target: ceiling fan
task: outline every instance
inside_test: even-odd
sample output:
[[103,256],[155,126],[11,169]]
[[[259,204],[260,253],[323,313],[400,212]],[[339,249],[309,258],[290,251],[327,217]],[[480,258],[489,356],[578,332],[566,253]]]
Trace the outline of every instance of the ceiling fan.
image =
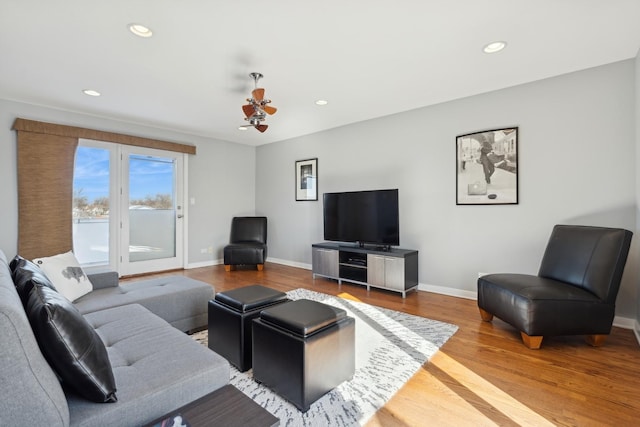
[[276,113],[277,109],[278,108],[270,106],[271,100],[264,98],[265,88],[258,88],[258,80],[264,76],[261,73],[253,72],[248,75],[254,79],[254,89],[251,94],[251,98],[247,98],[248,104],[242,106],[242,109],[245,115],[245,119],[252,126],[262,133],[268,128],[268,125],[262,123],[265,119],[267,114],[271,115]]

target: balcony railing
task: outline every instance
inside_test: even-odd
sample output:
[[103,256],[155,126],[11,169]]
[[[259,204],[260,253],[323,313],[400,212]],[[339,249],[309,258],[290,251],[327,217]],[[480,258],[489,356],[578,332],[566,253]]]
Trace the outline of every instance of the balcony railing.
[[[129,261],[132,262],[173,257],[175,253],[175,211],[171,209],[129,209],[130,228]],[[99,217],[79,217],[73,218],[73,236],[74,252],[80,263],[85,266],[109,265],[109,216]]]

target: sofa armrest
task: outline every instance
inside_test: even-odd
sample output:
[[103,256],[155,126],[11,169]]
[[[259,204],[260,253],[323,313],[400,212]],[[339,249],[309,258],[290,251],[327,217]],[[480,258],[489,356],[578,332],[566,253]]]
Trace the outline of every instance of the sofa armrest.
[[99,273],[89,274],[87,276],[92,284],[94,290],[112,287],[117,287],[119,284],[119,277],[117,272],[113,271],[107,271]]

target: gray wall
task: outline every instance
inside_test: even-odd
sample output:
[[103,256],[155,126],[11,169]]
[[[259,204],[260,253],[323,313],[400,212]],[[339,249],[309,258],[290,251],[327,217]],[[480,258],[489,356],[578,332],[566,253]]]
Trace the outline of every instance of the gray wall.
[[[247,146],[159,129],[105,119],[87,115],[56,110],[4,100],[0,101],[0,198],[3,202],[0,206],[1,217],[3,225],[0,229],[0,247],[10,258],[17,252],[17,193],[16,170],[16,133],[10,129],[16,117],[76,126],[197,145],[197,154],[189,157],[188,194],[186,199],[195,198],[196,204],[188,206],[188,260],[189,264],[209,263],[220,258],[223,246],[228,242],[231,219],[233,215],[253,214],[255,206],[255,148]],[[213,253],[201,254],[200,249],[213,247]]]
[[[635,67],[633,60],[621,62],[335,129],[257,148],[256,212],[269,217],[269,256],[294,263],[311,264],[311,243],[323,241],[321,196],[323,192],[392,188],[400,189],[400,246],[419,250],[419,281],[424,287],[466,296],[475,295],[478,272],[509,272],[536,273],[552,226],[558,223],[612,226],[636,230],[636,179],[634,91]],[[519,126],[519,206],[455,206],[455,136],[469,132],[511,126]],[[294,161],[318,157],[320,201],[316,202],[294,202]],[[633,255],[618,298],[618,316],[636,318],[638,256]]]
[[[640,171],[638,167],[640,164],[640,49],[635,57],[635,117],[636,157],[636,235],[640,236]],[[640,341],[640,291],[638,291],[635,331],[639,341]],[[638,241],[640,238],[634,239],[636,244],[635,247],[636,253],[640,253]],[[636,281],[636,286],[640,289],[640,272]]]

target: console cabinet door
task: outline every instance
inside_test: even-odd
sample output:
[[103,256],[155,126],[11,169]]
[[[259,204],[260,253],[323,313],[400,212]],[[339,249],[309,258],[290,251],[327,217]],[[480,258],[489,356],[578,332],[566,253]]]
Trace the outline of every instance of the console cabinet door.
[[367,254],[367,283],[373,286],[385,287],[385,261],[386,257],[378,255]]
[[385,285],[387,288],[399,291],[405,291],[405,262],[404,258],[386,257],[385,260]]
[[339,272],[338,251],[329,249],[317,248],[312,248],[312,273],[334,278],[339,278]]

